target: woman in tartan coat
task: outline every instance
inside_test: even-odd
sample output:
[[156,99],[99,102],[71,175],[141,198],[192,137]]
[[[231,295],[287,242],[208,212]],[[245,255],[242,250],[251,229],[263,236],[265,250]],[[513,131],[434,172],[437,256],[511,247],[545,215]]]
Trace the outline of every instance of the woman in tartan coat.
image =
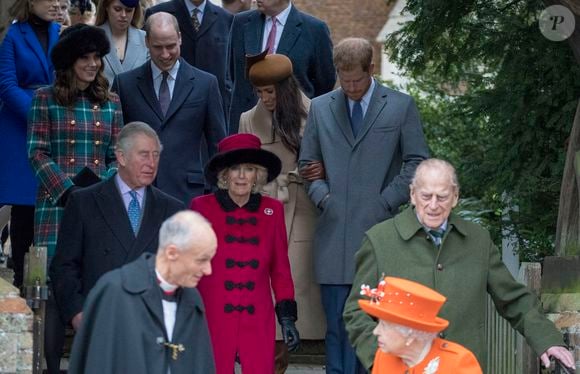
[[108,92],[108,83],[103,74],[102,58],[109,50],[109,43],[104,32],[96,27],[79,24],[67,28],[54,48],[51,55],[56,72],[56,79],[54,85],[37,90],[34,96],[28,122],[28,156],[39,183],[36,201],[35,224],[35,246],[48,246],[49,259],[53,256],[57,238],[57,233],[64,206],[69,195],[77,187],[71,178],[86,166],[101,179],[106,179],[114,173],[114,142],[117,134],[122,126],[122,116],[120,103],[117,96]]

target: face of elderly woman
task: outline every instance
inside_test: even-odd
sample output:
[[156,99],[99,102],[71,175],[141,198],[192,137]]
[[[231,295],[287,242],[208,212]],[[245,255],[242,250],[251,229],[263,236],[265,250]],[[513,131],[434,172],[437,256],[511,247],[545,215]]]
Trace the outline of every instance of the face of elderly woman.
[[32,0],[30,3],[30,12],[40,18],[46,21],[53,21],[56,17],[59,4],[58,0]]
[[392,354],[397,355],[401,352],[406,348],[405,344],[406,340],[402,333],[396,329],[392,327],[392,325],[382,320],[381,319],[373,331],[373,335],[377,336],[379,350],[380,348],[383,352]]
[[264,86],[258,86],[255,88],[257,96],[259,97],[267,110],[271,112],[275,111],[277,101],[276,100],[276,90],[274,85],[268,85]]
[[73,66],[74,72],[80,89],[84,90],[96,79],[97,74],[101,67],[102,63],[100,55],[96,52],[90,52],[78,58],[75,62]]
[[135,10],[135,8],[128,7],[124,5],[118,0],[114,0],[106,7],[107,13],[107,17],[109,24],[113,30],[118,31],[124,31],[128,29],[132,20]]
[[246,197],[250,195],[253,187],[257,179],[258,167],[253,164],[238,164],[229,168],[226,174],[228,182],[228,193],[234,197]]

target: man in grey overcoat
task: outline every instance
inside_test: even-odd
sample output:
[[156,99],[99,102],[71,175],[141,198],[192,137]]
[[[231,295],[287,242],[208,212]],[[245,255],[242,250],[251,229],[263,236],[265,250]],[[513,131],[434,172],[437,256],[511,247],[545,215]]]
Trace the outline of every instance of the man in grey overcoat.
[[131,373],[170,374],[215,374],[215,363],[207,323],[204,305],[200,293],[195,288],[202,277],[211,274],[211,260],[216,253],[217,238],[208,221],[194,211],[181,211],[167,219],[159,229],[159,246],[157,254],[145,253],[134,262],[105,274],[91,291],[83,308],[83,320],[74,341],[68,373],[74,374]]
[[322,301],[327,321],[326,348],[327,372],[355,373],[357,365],[354,352],[348,341],[342,318],[342,311],[353,281],[355,268],[354,255],[360,246],[364,232],[377,223],[389,218],[396,214],[400,205],[406,203],[409,197],[408,186],[418,164],[429,155],[424,137],[418,111],[413,99],[409,96],[386,87],[372,77],[374,67],[372,45],[365,39],[349,38],[340,42],[335,48],[333,57],[341,87],[312,101],[299,156],[302,175],[308,179],[318,172],[322,161],[327,176],[310,184],[308,193],[315,205],[322,211],[317,226],[314,241],[314,261],[316,278],[321,287]]

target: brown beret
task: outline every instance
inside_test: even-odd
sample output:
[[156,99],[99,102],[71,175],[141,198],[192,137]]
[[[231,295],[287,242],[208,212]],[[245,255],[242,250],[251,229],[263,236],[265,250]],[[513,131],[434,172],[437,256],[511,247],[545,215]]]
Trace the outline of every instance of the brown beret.
[[246,60],[248,71],[248,78],[254,86],[262,86],[274,84],[292,75],[293,70],[291,61],[287,56],[280,54],[269,54],[265,51],[257,56],[246,56]]

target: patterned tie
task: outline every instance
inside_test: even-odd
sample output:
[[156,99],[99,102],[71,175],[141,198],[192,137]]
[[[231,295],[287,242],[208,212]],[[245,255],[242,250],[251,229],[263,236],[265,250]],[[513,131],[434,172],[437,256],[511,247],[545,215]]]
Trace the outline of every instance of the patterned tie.
[[200,12],[201,11],[197,8],[194,8],[193,13],[191,18],[193,25],[195,31],[198,32],[201,26],[200,21],[199,23],[198,15]]
[[435,245],[439,247],[441,244],[442,239],[445,233],[439,230],[428,230],[429,234],[433,237]]
[[355,101],[353,107],[351,115],[351,122],[353,134],[355,138],[356,138],[362,126],[363,122],[363,115],[361,103],[360,101]]
[[128,208],[128,214],[130,221],[131,225],[135,235],[136,235],[139,229],[141,214],[141,210],[136,191],[132,190],[129,193],[132,199],[129,203]]
[[272,17],[271,20],[272,22],[272,26],[267,40],[266,49],[268,50],[268,54],[273,54],[275,51],[275,46],[277,27],[277,21],[276,17]]
[[169,75],[168,71],[163,71],[162,74],[163,76],[161,84],[159,90],[159,102],[163,115],[165,116],[169,107],[169,106],[171,99],[167,79]]

